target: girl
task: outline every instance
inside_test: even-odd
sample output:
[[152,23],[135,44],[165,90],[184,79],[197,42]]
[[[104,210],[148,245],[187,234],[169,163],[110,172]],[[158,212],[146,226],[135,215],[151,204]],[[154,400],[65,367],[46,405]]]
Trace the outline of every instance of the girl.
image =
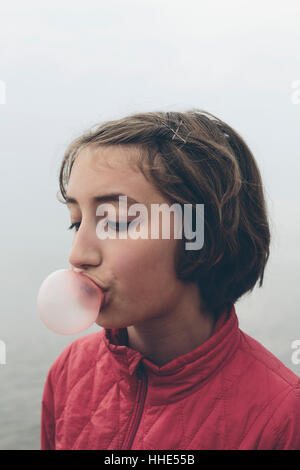
[[[206,111],[192,110],[185,112],[152,112],[132,115],[102,124],[76,139],[67,150],[60,169],[60,191],[70,212],[71,228],[75,228],[74,239],[69,259],[72,269],[83,271],[105,291],[105,301],[96,322],[102,330],[75,340],[58,357],[48,373],[42,400],[41,449],[138,449],[142,450],[267,449],[300,449],[300,379],[258,342],[240,330],[234,305],[241,296],[253,289],[257,282],[262,286],[265,267],[269,256],[270,234],[260,173],[253,155],[240,135],[221,120]],[[200,204],[205,208],[202,222],[204,242],[200,249],[187,249],[186,233],[193,233],[195,218],[181,218],[182,238],[175,236],[176,217],[170,210],[174,204],[181,208],[192,207],[194,216]],[[154,221],[152,207],[162,207],[162,216],[170,213],[169,237],[162,236],[162,225]],[[136,204],[143,208],[139,221],[140,237],[136,237],[137,219],[132,218]],[[104,218],[99,203],[106,203],[116,219]],[[103,222],[109,229],[109,237],[98,235],[104,233]],[[158,229],[158,237],[151,236],[153,228]],[[126,207],[119,204],[121,198],[128,203]],[[200,223],[196,218],[196,233]]]

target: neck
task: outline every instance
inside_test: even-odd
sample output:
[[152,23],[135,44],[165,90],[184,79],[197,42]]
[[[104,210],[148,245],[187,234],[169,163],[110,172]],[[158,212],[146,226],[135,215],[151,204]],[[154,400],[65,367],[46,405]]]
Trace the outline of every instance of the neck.
[[140,352],[148,359],[158,366],[162,366],[178,357],[194,350],[207,340],[212,334],[215,322],[212,314],[204,310],[199,295],[198,289],[192,288],[187,291],[185,296],[181,297],[181,301],[177,305],[171,312],[159,315],[137,324],[127,327],[129,347]]

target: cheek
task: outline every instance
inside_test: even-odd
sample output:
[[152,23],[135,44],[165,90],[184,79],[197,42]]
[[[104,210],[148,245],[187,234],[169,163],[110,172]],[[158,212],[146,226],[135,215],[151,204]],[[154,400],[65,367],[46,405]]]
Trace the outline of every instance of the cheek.
[[148,291],[155,286],[163,285],[171,281],[176,280],[175,269],[174,264],[175,248],[170,240],[133,240],[125,246],[119,252],[119,256],[116,257],[112,267],[115,278],[120,285],[127,286],[135,290],[143,292]]

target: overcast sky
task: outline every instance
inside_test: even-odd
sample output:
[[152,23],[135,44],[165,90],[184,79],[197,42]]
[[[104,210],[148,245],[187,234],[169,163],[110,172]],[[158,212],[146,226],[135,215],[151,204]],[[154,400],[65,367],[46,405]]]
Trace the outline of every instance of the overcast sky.
[[261,341],[300,376],[300,365],[293,365],[290,360],[292,340],[300,339],[299,298],[299,262],[298,241],[300,237],[299,194],[300,157],[299,152],[300,88],[300,5],[299,1],[233,1],[121,0],[73,2],[61,1],[10,1],[0,7],[0,80],[5,89],[5,102],[0,105],[1,199],[1,278],[0,339],[5,340],[9,353],[5,373],[14,369],[13,358],[25,347],[29,354],[44,354],[50,365],[61,349],[75,338],[54,336],[38,319],[35,303],[38,289],[44,278],[54,270],[67,267],[72,235],[67,229],[69,218],[67,211],[56,199],[59,165],[66,147],[73,138],[90,126],[105,120],[122,117],[128,113],[155,110],[186,110],[192,108],[204,109],[218,116],[232,126],[243,136],[255,155],[263,177],[271,221],[272,237],[271,255],[263,289],[258,288],[236,305],[241,328]]

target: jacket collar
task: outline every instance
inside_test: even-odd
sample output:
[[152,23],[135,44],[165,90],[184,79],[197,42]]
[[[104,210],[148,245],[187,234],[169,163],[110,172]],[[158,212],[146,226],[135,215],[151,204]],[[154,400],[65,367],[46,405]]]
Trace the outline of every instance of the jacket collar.
[[104,342],[112,357],[112,365],[115,371],[122,376],[135,374],[138,367],[142,362],[147,373],[148,385],[157,389],[157,396],[153,401],[162,401],[162,399],[181,398],[185,395],[191,393],[207,379],[213,374],[223,367],[224,363],[228,361],[234,353],[238,345],[240,337],[240,331],[238,327],[238,320],[234,305],[224,310],[215,324],[212,335],[203,343],[195,349],[170,361],[166,364],[160,367],[149,360],[139,352],[128,347],[127,328],[115,329],[104,329]]

